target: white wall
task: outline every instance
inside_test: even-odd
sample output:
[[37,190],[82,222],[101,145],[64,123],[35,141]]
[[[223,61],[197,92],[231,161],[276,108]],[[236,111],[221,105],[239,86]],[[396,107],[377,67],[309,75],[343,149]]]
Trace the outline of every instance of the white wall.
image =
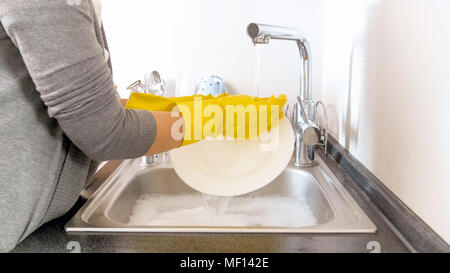
[[328,110],[332,120],[332,134],[398,196],[448,242],[450,242],[450,25],[450,1],[446,0],[328,0],[326,4],[325,22],[324,71],[324,89],[322,97],[329,106]]
[[[103,19],[110,46],[114,70],[114,79],[125,97],[123,90],[132,82],[142,77],[144,73],[157,69],[168,82],[170,88],[173,92],[176,81],[181,70],[190,74],[197,80],[204,75],[213,73],[223,77],[228,84],[232,93],[242,93],[255,94],[255,63],[256,51],[246,33],[246,27],[251,22],[255,22],[291,26],[301,29],[310,41],[314,56],[314,86],[317,92],[321,91],[324,0],[159,0],[128,0],[126,1],[103,1]],[[261,96],[285,93],[293,101],[299,91],[299,75],[300,67],[298,53],[295,43],[275,42],[271,45],[261,46]]]

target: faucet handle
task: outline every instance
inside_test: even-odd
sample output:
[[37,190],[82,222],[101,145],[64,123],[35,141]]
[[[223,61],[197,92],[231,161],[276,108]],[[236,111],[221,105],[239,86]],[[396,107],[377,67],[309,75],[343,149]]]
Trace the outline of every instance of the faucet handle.
[[319,143],[321,135],[321,131],[314,121],[309,120],[307,115],[302,101],[300,97],[297,97],[297,102],[295,105],[295,127],[296,133],[301,135],[301,139],[302,143],[310,146]]

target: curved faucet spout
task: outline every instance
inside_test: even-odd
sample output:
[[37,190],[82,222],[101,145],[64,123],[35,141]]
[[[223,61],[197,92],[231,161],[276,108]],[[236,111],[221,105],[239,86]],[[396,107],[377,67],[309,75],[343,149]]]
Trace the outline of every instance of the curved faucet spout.
[[[302,35],[299,30],[292,28],[262,24],[250,23],[247,28],[247,32],[254,44],[268,44],[271,39],[282,40],[295,41],[299,49],[300,57],[302,64],[302,71],[300,79],[300,98],[296,108],[295,117],[297,121],[302,119],[306,121],[295,125],[295,131],[297,139],[295,165],[303,167],[310,167],[315,165],[314,154],[314,145],[320,137],[320,131],[315,124],[315,119],[316,105],[313,99],[312,92],[312,67],[311,50],[308,41]],[[301,118],[301,108],[305,112]]]
[[300,88],[300,95],[305,105],[307,113],[309,119],[313,121],[315,120],[315,110],[312,93],[312,56],[310,47],[308,41],[303,36],[299,30],[293,28],[269,25],[252,23],[247,26],[247,32],[254,44],[268,44],[271,39],[280,40],[288,40],[297,42],[302,63],[303,72],[300,81],[301,81]]

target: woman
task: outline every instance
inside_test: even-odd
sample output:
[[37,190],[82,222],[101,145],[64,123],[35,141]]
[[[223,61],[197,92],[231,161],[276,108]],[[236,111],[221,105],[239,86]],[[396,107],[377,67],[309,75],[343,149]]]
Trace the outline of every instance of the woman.
[[41,225],[66,213],[72,206],[96,169],[98,161],[116,159],[132,158],[159,153],[180,146],[182,141],[170,138],[170,129],[177,118],[172,118],[169,113],[140,110],[125,110],[121,105],[114,89],[106,43],[99,17],[99,5],[97,1],[85,0],[2,0],[0,4],[0,194],[0,252],[8,251]]

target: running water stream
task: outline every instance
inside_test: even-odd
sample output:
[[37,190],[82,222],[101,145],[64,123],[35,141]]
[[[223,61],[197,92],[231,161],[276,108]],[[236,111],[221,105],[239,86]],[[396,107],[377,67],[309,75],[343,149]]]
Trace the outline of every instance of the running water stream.
[[232,197],[226,197],[214,196],[206,194],[202,194],[204,204],[208,211],[210,211],[213,217],[216,217],[224,215],[229,204],[229,202]]
[[255,44],[255,87],[255,96],[258,97],[260,96],[261,90],[261,47],[257,44]]

